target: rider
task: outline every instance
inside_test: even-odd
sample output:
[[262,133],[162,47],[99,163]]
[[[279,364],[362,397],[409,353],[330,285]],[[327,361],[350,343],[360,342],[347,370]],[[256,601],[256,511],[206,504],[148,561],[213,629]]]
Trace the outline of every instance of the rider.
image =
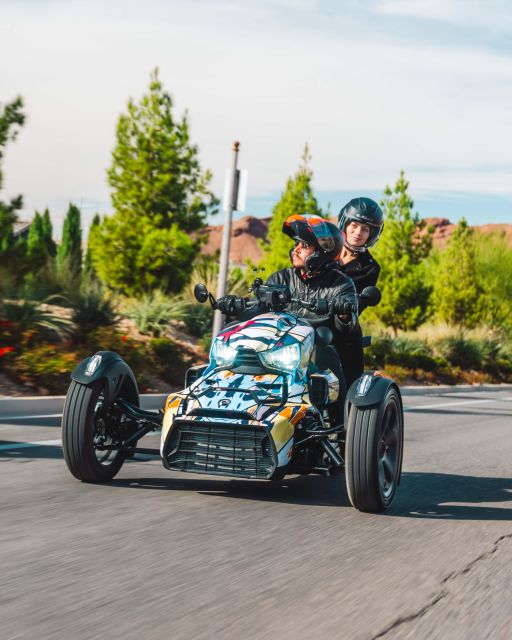
[[282,231],[295,241],[295,246],[290,251],[292,266],[270,274],[266,284],[279,284],[289,286],[291,297],[306,302],[310,302],[317,299],[329,299],[329,311],[327,315],[320,316],[292,301],[286,309],[298,317],[305,317],[316,326],[325,325],[335,331],[351,327],[353,322],[352,313],[357,313],[357,299],[354,285],[350,278],[344,275],[336,261],[343,245],[343,238],[336,225],[318,216],[291,215],[285,220]]
[[[320,315],[292,301],[287,305],[286,310],[296,316],[305,318],[315,326],[326,326],[332,330],[334,337],[338,334],[345,336],[357,325],[357,298],[354,284],[351,279],[342,272],[336,260],[341,251],[343,244],[342,234],[336,225],[318,216],[291,215],[285,220],[282,231],[296,242],[290,253],[292,266],[271,274],[265,284],[270,285],[285,285],[289,288],[292,299],[313,303],[317,300],[329,300],[329,307],[326,315]],[[344,378],[339,359],[331,346],[317,349],[317,364],[322,368],[329,368],[341,381],[340,386],[344,385]],[[227,296],[217,301],[217,307],[229,315],[238,315],[234,302],[235,296]],[[251,315],[262,313],[260,309],[253,311]],[[341,402],[337,409],[341,411]]]
[[[374,200],[364,197],[359,197],[351,200],[341,209],[338,220],[339,228],[344,237],[344,245],[338,259],[339,266],[342,272],[353,280],[358,294],[367,286],[375,286],[377,282],[381,268],[378,263],[367,249],[376,243],[382,231],[384,223],[384,216],[381,208]],[[343,335],[335,334],[334,342],[341,360],[348,386],[363,373],[364,363],[361,328],[359,324],[350,332]],[[359,314],[364,310],[364,304],[360,299],[359,304]]]

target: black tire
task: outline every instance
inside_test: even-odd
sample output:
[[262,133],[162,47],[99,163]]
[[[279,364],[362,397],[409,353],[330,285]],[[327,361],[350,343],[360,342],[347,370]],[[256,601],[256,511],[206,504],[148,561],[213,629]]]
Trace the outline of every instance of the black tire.
[[390,387],[380,405],[366,408],[358,408],[353,404],[350,410],[346,430],[345,461],[345,471],[347,490],[351,504],[360,511],[371,512],[379,512],[388,508],[393,501],[401,476],[403,449],[403,415],[400,397],[396,388]]
[[65,461],[71,473],[78,479],[84,482],[106,482],[111,480],[119,471],[124,461],[124,456],[118,451],[97,451],[94,442],[98,432],[98,423],[97,414],[102,405],[104,382],[100,381],[88,386],[72,381],[65,400],[62,421],[62,442]]

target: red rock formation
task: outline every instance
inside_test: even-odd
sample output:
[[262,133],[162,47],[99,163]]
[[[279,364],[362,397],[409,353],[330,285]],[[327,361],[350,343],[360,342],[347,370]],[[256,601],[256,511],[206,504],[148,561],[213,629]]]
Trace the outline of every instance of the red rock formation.
[[[258,218],[251,216],[246,216],[233,222],[230,253],[231,264],[244,265],[249,258],[253,263],[257,263],[262,257],[263,253],[258,241],[266,237],[270,218]],[[448,239],[454,232],[456,225],[446,218],[429,217],[425,219],[426,223],[434,227],[433,242],[434,246],[444,248]],[[220,250],[222,239],[222,231],[223,225],[208,226],[205,232],[208,236],[208,240],[201,251],[205,254],[213,255]],[[478,233],[503,235],[512,247],[512,224],[486,224],[473,227]]]
[[[244,265],[248,259],[255,263],[261,259],[263,252],[259,244],[259,240],[266,238],[270,218],[258,218],[251,216],[245,216],[240,219],[233,222],[232,227],[230,250],[230,263]],[[203,248],[202,253],[208,255],[213,255],[220,250],[222,239],[222,233],[223,225],[208,226],[204,233],[208,234],[208,239]]]

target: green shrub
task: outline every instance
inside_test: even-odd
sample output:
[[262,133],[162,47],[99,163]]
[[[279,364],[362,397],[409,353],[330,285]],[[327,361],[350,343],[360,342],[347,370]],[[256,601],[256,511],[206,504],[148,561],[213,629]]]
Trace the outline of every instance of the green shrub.
[[142,376],[147,368],[151,353],[147,343],[140,342],[133,339],[116,331],[111,327],[101,327],[87,334],[85,341],[80,346],[80,360],[102,350],[108,351],[112,351],[120,355],[127,363],[133,371],[137,381],[141,385]]
[[460,367],[464,369],[473,369],[480,370],[482,366],[482,351],[480,343],[476,340],[467,339],[463,336],[457,337],[451,336],[438,342],[436,346],[440,355],[448,361],[451,365]]
[[3,302],[0,306],[0,318],[10,326],[10,330],[15,339],[20,340],[22,335],[31,332],[35,338],[40,339],[50,338],[62,340],[66,338],[72,332],[73,326],[72,322],[66,318],[60,317],[50,312],[43,310],[39,304],[33,301],[24,299],[26,300],[18,301]]
[[375,337],[372,341],[371,346],[365,350],[365,365],[374,368],[384,368],[392,365],[403,368],[412,369],[421,369],[427,371],[431,371],[446,366],[447,362],[442,358],[434,356],[430,347],[423,341],[417,338],[412,338],[404,335],[394,338],[385,335]]
[[212,339],[212,334],[210,333],[206,333],[199,341],[200,346],[206,354],[210,354],[209,353],[211,347]]
[[385,335],[380,336],[373,336],[372,341],[370,346],[364,350],[365,360],[365,366],[369,368],[379,369],[384,367],[388,357],[392,353],[393,343],[393,339]]
[[411,338],[404,336],[399,336],[393,340],[392,348],[386,359],[386,365],[391,364],[398,365],[412,369],[422,369],[426,371],[430,371],[447,364],[443,359],[433,357],[431,350],[426,343],[418,339]]
[[155,291],[144,295],[140,301],[132,300],[125,304],[123,311],[126,316],[134,320],[139,331],[144,334],[148,334],[157,337],[163,333],[170,320],[183,320],[187,314],[188,303],[178,299],[168,297],[162,291],[156,290]]
[[60,394],[65,392],[70,382],[70,373],[81,359],[76,352],[65,350],[57,350],[56,345],[48,344],[40,344],[18,354],[6,364],[5,370],[13,379],[30,385],[44,388],[50,393]]
[[183,316],[183,320],[189,331],[192,335],[201,338],[206,334],[211,333],[213,321],[213,310],[209,303],[202,305],[204,304],[190,304],[185,315]]
[[153,354],[152,361],[153,373],[166,382],[182,386],[186,371],[191,365],[190,357],[179,344],[166,337],[160,337],[151,339],[150,346]]
[[76,330],[75,335],[82,341],[87,334],[101,327],[110,327],[115,325],[119,319],[113,308],[112,301],[107,295],[101,283],[95,280],[89,280],[83,284],[79,291],[75,295],[71,295],[69,299],[72,309],[72,319],[76,326]]

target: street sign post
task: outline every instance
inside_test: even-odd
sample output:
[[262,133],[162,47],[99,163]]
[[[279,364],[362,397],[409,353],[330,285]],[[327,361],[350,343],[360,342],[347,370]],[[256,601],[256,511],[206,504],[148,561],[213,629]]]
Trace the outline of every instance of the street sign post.
[[[232,222],[232,215],[233,211],[244,211],[247,186],[247,172],[238,170],[238,155],[240,147],[240,143],[236,140],[233,145],[233,164],[232,169],[227,171],[223,202],[223,206],[225,213],[225,221],[223,230],[219,270],[219,274],[217,292],[217,298],[222,297],[226,295],[227,282]],[[224,325],[225,321],[225,317],[217,309],[214,313],[213,332],[213,338],[217,335]]]

